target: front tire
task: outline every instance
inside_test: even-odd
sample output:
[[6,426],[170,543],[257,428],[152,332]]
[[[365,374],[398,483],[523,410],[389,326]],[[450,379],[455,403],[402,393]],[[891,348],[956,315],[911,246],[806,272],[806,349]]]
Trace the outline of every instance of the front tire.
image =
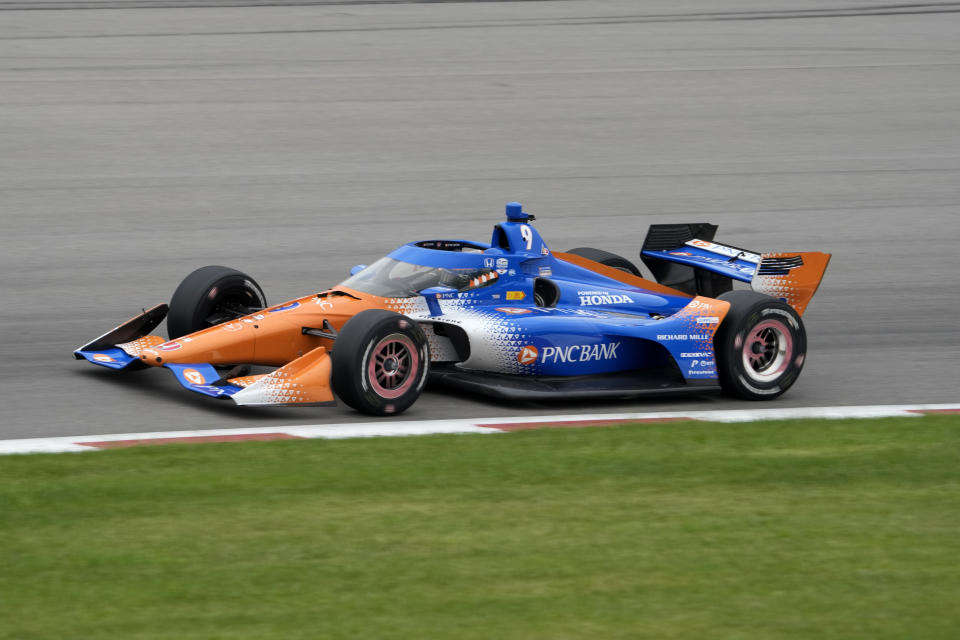
[[267,308],[266,298],[261,288],[250,276],[231,268],[215,265],[198,268],[184,279],[174,293],[170,303],[167,319],[167,331],[170,340]]
[[364,311],[354,316],[343,326],[333,345],[331,381],[334,390],[341,400],[357,411],[378,416],[398,414],[410,407],[420,395],[427,377],[429,365],[429,355],[425,334],[419,325],[405,316],[394,312],[374,309]]
[[730,302],[731,306],[714,339],[717,358],[717,367],[722,389],[729,395],[752,400],[768,400],[778,397],[793,385],[802,370],[806,354],[806,334],[802,320],[792,307],[772,297],[751,291],[740,290],[723,293],[718,299]]

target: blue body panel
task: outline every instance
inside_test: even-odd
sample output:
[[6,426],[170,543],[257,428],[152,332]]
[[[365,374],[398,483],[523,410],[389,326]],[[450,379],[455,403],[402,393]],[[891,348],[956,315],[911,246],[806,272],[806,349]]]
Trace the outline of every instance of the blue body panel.
[[125,369],[130,365],[135,362],[139,363],[139,358],[129,355],[119,348],[114,347],[100,350],[93,350],[89,351],[77,350],[74,353],[95,364],[112,369],[119,370]]
[[190,390],[211,397],[228,397],[240,391],[242,387],[231,385],[215,386],[211,384],[219,379],[220,375],[214,367],[208,364],[177,364],[170,363],[163,365],[172,371],[181,385]]
[[[501,274],[496,281],[476,290],[459,292],[438,287],[421,292],[427,303],[429,319],[464,326],[475,353],[462,364],[465,370],[492,371],[530,376],[583,376],[668,367],[674,362],[685,380],[717,381],[712,334],[719,317],[674,317],[691,303],[690,296],[662,294],[628,284],[554,257],[530,224],[509,222],[497,225],[490,248],[478,253],[433,250],[407,244],[389,255],[393,258],[426,266],[457,268],[482,266],[495,268]],[[541,307],[534,304],[534,288],[538,277],[551,281],[559,295],[553,306]]]
[[744,282],[750,282],[755,275],[757,264],[740,258],[724,256],[699,247],[687,245],[680,249],[657,251],[646,250],[642,252],[643,256],[661,259],[698,268],[702,268]]

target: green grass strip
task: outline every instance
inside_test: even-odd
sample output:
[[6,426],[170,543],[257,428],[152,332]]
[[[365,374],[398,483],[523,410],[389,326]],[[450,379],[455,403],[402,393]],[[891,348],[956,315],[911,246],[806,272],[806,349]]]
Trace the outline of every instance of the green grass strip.
[[509,434],[144,447],[73,455],[6,456],[0,459],[0,639],[418,638],[494,639],[567,638],[959,638],[960,618],[960,416],[929,416],[875,420],[825,420],[730,424],[680,423],[520,432]]

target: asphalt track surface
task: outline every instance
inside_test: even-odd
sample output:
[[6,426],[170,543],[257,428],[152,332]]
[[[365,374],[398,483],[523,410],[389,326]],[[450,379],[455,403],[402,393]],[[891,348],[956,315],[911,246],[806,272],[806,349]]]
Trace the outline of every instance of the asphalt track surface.
[[[960,285],[957,276],[960,218],[960,4],[794,0],[603,2],[233,2],[0,0],[0,438],[370,421],[346,408],[241,409],[186,392],[165,370],[119,375],[71,359],[71,350],[153,303],[166,301],[184,274],[203,264],[235,265],[257,278],[273,303],[337,284],[354,264],[370,262],[403,241],[436,237],[487,238],[508,200],[521,200],[554,250],[589,244],[635,258],[649,223],[690,221],[720,224],[719,239],[755,250],[823,250],[835,254],[823,285],[805,316],[810,339],[808,363],[796,387],[769,407],[956,402],[960,396]],[[431,389],[401,419],[736,408],[750,404],[714,396],[610,402],[503,403]]]

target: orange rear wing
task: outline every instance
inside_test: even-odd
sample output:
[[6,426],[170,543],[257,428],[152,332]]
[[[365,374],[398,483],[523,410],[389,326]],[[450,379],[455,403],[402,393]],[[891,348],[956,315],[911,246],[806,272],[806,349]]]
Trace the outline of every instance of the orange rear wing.
[[820,252],[793,252],[791,253],[763,253],[750,284],[753,290],[783,300],[794,308],[798,314],[802,315],[819,286],[832,255]]

